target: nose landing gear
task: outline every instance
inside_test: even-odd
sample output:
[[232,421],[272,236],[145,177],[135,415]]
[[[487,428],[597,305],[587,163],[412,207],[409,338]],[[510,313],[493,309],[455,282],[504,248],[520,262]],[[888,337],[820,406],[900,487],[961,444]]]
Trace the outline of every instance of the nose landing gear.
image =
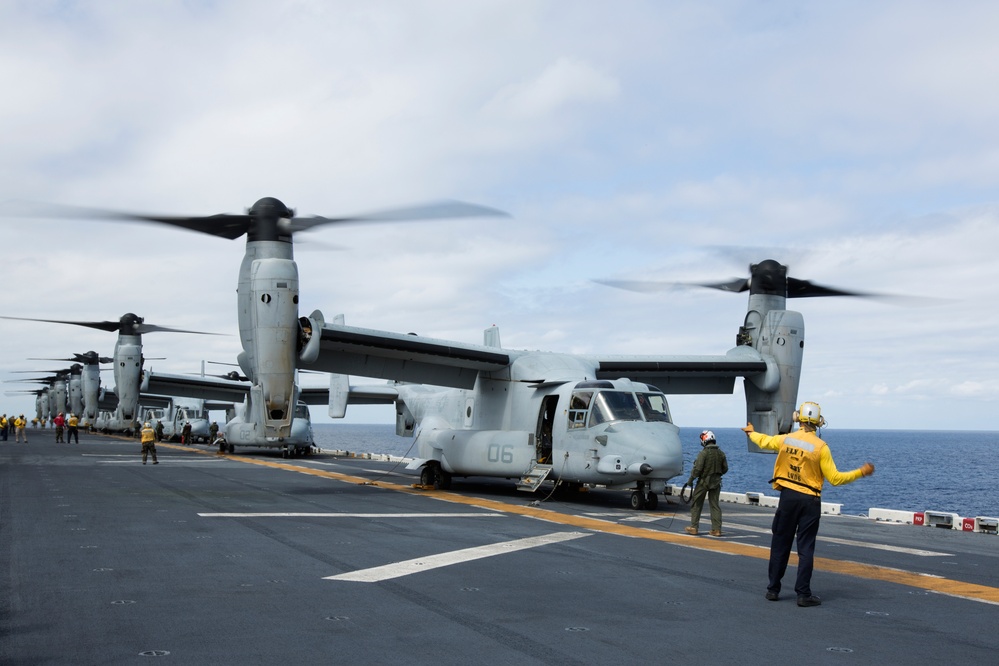
[[638,489],[633,492],[630,499],[630,504],[632,509],[637,510],[647,509],[648,510],[655,510],[658,505],[658,495],[654,492],[647,490],[642,482],[640,483]]

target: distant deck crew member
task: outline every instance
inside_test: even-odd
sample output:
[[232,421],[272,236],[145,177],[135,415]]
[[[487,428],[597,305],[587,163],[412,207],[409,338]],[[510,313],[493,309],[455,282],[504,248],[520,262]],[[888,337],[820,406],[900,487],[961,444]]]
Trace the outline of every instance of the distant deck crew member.
[[74,414],[72,412],[66,422],[67,432],[66,443],[73,441],[79,443],[78,429],[79,421],[78,417]]
[[142,463],[146,465],[147,457],[147,453],[152,455],[153,464],[158,464],[157,455],[155,445],[155,432],[148,420],[144,425],[140,432],[140,439],[142,447]]
[[25,428],[27,423],[23,414],[22,414],[14,419],[14,425],[16,436],[15,441],[19,443],[22,437],[24,438],[24,443],[28,443],[27,434]]
[[874,473],[874,465],[869,462],[854,470],[847,472],[838,471],[828,446],[815,432],[825,425],[819,404],[805,401],[793,415],[793,421],[800,424],[799,429],[786,435],[769,436],[755,431],[751,423],[743,429],[752,442],[761,448],[778,451],[771,482],[773,488],[780,491],[780,499],[772,524],[772,538],[769,565],[769,581],[765,596],[767,600],[777,601],[788,562],[792,543],[797,535],[798,566],[795,588],[798,606],[809,607],[821,604],[821,599],[811,593],[810,583],[813,567],[815,545],[821,513],[821,492],[825,480],[834,485],[843,485]]
[[64,442],[64,434],[65,418],[62,412],[59,412],[56,417],[54,417],[52,421],[55,428],[55,442],[59,443]]
[[718,446],[713,431],[705,430],[699,435],[702,448],[695,461],[687,484],[691,486],[696,478],[697,483],[693,491],[691,501],[691,524],[684,529],[688,534],[697,535],[704,502],[708,498],[711,521],[711,536],[722,537],[722,514],[719,501],[722,484],[722,476],[728,471],[727,458]]
[[187,445],[192,445],[192,426],[190,421],[186,421],[182,429],[181,443]]

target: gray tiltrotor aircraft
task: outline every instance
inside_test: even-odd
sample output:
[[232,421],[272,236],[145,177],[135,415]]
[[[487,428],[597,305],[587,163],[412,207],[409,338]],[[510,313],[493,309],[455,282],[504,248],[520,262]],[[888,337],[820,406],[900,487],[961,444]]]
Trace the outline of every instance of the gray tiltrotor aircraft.
[[149,373],[141,385],[144,392],[193,397],[223,401],[242,395],[243,406],[226,425],[225,436],[230,446],[251,446],[281,448],[286,453],[303,453],[311,443],[311,428],[302,430],[309,420],[300,417],[296,368],[314,358],[318,351],[318,335],[312,343],[311,331],[323,327],[322,315],[317,312],[313,318],[298,318],[299,287],[298,270],[293,257],[292,233],[331,224],[459,217],[498,213],[491,209],[458,202],[444,202],[347,217],[296,217],[294,212],[276,198],[259,199],[245,214],[224,214],[200,217],[161,216],[64,208],[59,210],[69,215],[130,221],[156,222],[231,239],[247,235],[246,250],[239,272],[237,292],[237,313],[242,350],[237,359],[240,368],[249,381],[249,385],[222,379],[184,377]]

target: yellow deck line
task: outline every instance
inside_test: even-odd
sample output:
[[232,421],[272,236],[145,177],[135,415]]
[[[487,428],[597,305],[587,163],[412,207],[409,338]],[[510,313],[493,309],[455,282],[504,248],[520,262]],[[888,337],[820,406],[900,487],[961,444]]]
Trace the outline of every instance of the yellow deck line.
[[[428,491],[401,484],[382,481],[373,482],[362,477],[235,455],[227,455],[227,459],[361,485],[368,485],[400,492],[423,495],[434,499],[529,517],[548,522],[587,529],[608,534],[659,541],[682,547],[765,560],[769,560],[769,548],[704,537],[693,537],[640,527],[636,527],[588,517],[568,515],[532,506],[520,506],[499,501],[467,496],[445,491]],[[991,604],[999,605],[999,588],[992,587],[892,568],[828,558],[815,557],[814,569],[872,580],[889,582],[965,599]],[[183,446],[166,445],[181,450],[210,454]],[[789,564],[796,567],[797,557],[793,552]]]

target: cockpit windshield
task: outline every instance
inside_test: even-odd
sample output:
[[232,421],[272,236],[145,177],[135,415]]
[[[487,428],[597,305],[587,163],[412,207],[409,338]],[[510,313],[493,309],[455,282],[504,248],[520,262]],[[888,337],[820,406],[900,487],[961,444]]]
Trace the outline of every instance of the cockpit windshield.
[[658,393],[638,393],[638,400],[647,421],[671,422],[669,410],[665,395]]
[[600,391],[576,391],[571,396],[568,416],[570,429],[596,426],[602,423],[614,421],[630,421],[671,422],[668,406],[665,396],[661,393],[645,392],[636,394],[630,391],[610,390]]
[[309,420],[310,419],[310,415],[308,407],[305,403],[300,403],[296,405],[294,412],[294,418]]
[[643,419],[634,394],[630,392],[620,391],[601,391],[595,396],[588,423],[590,427],[609,421],[639,421]]

